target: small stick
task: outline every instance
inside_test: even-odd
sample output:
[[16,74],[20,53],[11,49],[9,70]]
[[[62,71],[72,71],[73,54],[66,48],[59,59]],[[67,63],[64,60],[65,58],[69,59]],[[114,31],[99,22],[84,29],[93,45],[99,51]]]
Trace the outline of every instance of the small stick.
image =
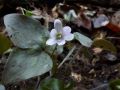
[[40,76],[37,77],[37,81],[36,85],[35,90],[38,90],[40,83]]
[[120,39],[120,37],[106,37],[109,39]]
[[67,60],[76,48],[76,46],[74,46],[70,51],[68,54],[59,65],[58,68],[58,69],[63,65],[66,60],[67,62]]

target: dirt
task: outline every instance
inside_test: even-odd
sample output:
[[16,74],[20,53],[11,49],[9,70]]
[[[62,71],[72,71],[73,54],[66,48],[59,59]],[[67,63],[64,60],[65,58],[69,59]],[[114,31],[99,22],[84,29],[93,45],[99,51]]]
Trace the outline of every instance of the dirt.
[[[73,56],[74,58],[71,62],[70,60],[65,63],[58,71],[58,77],[63,80],[67,82],[72,81],[73,81],[77,84],[74,85],[76,85],[76,89],[74,90],[92,90],[92,89],[97,87],[101,85],[106,84],[110,81],[115,79],[119,79],[120,77],[120,62],[119,58],[115,61],[112,62],[107,60],[103,60],[97,61],[93,66],[91,62],[95,59],[94,58],[91,60],[84,58],[80,58],[81,54],[80,52],[76,57],[74,57],[75,53]],[[99,89],[104,87],[101,87],[97,90],[107,90],[107,88],[103,89]],[[78,54],[77,50],[76,51]]]

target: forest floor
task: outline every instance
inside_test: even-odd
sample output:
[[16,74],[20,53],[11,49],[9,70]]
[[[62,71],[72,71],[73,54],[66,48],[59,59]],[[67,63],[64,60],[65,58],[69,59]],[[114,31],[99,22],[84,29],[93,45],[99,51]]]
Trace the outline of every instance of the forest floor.
[[[109,90],[109,88],[108,84],[111,80],[120,79],[120,34],[116,33],[109,29],[110,31],[104,29],[104,30],[100,28],[100,29],[96,31],[98,31],[102,32],[102,31],[106,33],[107,35],[108,36],[113,37],[117,37],[119,38],[111,39],[109,40],[114,44],[117,49],[117,53],[116,55],[117,59],[114,61],[106,60],[108,59],[104,58],[104,54],[105,56],[107,52],[108,54],[109,52],[104,51],[98,55],[99,57],[99,59],[96,55],[92,54],[95,53],[90,49],[92,48],[88,49],[92,51],[87,53],[91,56],[86,57],[83,55],[83,51],[81,50],[85,49],[87,49],[77,42],[75,41],[72,41],[75,43],[76,47],[74,51],[69,57],[65,63],[59,68],[56,74],[56,77],[64,81],[67,83],[71,81],[75,82],[74,90]],[[27,87],[30,85],[34,85],[36,82],[36,78],[32,78],[34,79],[26,80],[26,82],[21,82],[17,84],[9,85],[5,86],[7,87],[7,90],[25,90],[25,87]],[[8,54],[6,55],[0,56],[0,79],[2,75],[2,72],[4,69],[5,64],[7,60]],[[59,56],[58,61],[58,65],[65,58],[68,53],[69,50],[66,49],[66,47],[65,48],[66,50],[61,54]],[[96,34],[93,29],[93,31],[87,32],[82,31],[88,36],[93,38],[94,37],[90,35],[94,35]],[[108,12],[104,12],[105,13],[107,13],[107,16],[112,18],[114,13],[118,11],[117,9],[116,11],[112,12],[113,13],[109,15],[109,12],[110,8],[106,9]],[[74,24],[69,23],[71,24],[67,24],[74,27],[72,27],[72,28],[77,31],[79,31],[79,29],[75,27],[74,26]],[[103,8],[101,7],[97,6],[100,8]],[[119,15],[120,17],[120,12]]]

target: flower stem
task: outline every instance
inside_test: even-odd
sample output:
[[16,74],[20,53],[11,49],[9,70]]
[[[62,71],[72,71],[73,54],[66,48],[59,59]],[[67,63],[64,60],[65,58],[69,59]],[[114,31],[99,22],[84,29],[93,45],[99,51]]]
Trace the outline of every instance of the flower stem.
[[35,90],[39,90],[38,89],[40,85],[40,80],[41,82],[40,76],[37,77],[37,81],[36,85]]
[[58,45],[56,43],[56,45],[51,55],[52,57],[54,54],[55,50],[56,50]]
[[50,72],[50,77],[54,75],[56,73],[57,67],[57,62],[56,55],[54,55],[55,51],[56,50],[58,45],[56,43],[56,45],[52,53],[51,52],[51,56],[53,60],[53,67],[51,71]]

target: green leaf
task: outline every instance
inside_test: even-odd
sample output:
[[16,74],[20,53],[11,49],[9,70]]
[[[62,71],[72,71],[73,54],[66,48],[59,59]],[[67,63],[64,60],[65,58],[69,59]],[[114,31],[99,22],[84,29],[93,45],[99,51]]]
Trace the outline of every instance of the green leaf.
[[8,59],[8,63],[6,65],[5,69],[3,73],[3,81],[5,84],[10,83],[16,82],[28,79],[36,76],[41,75],[49,71],[49,69],[50,71],[53,65],[52,61],[49,55],[44,52],[40,52],[42,53],[35,51],[37,52],[32,52],[29,50],[14,49],[12,53],[10,55]]
[[44,79],[46,80],[42,81],[40,87],[41,85],[40,90],[72,90],[73,87],[69,86],[71,85],[67,86],[64,84],[65,83],[61,81],[61,80],[53,78],[48,78],[50,79]]
[[0,86],[0,90],[5,90],[5,88],[1,83]]
[[102,49],[110,51],[114,53],[118,52],[117,51],[116,47],[109,41],[104,39],[96,39],[98,40],[94,40],[93,45],[93,46],[102,48]]
[[49,79],[48,79],[42,82],[41,83],[41,90],[64,90],[64,86],[63,82],[57,79],[53,78]]
[[0,54],[2,54],[11,47],[12,44],[10,40],[2,34],[0,32]]
[[109,83],[110,89],[113,90],[120,90],[120,79],[116,80],[114,80]]
[[38,21],[34,19],[33,18],[18,14],[9,14],[4,17],[4,21],[6,28],[7,31],[9,36],[14,44],[16,46],[20,48],[39,48],[43,46],[44,46],[45,42],[46,42],[46,38],[49,37],[49,33],[47,29],[40,24],[39,21]]
[[83,46],[87,47],[91,47],[93,41],[91,39],[84,35],[77,32],[75,32],[74,35],[76,40],[78,40]]
[[33,15],[32,11],[26,10],[25,11],[25,15],[28,16],[32,16]]

